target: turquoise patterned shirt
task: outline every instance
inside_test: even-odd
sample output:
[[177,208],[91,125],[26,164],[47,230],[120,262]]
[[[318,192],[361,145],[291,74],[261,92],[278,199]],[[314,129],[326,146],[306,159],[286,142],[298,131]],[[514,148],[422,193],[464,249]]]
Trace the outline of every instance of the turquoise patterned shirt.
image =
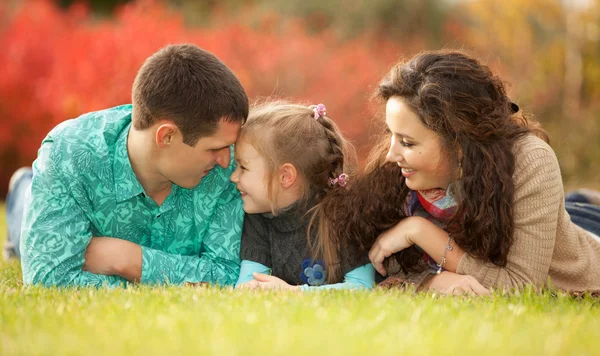
[[96,275],[82,270],[86,248],[92,237],[104,236],[121,238],[142,245],[142,271],[141,282],[153,284],[196,282],[206,282],[223,285],[234,285],[238,277],[240,265],[239,254],[244,212],[239,194],[228,178],[235,168],[234,159],[226,170],[217,165],[194,189],[187,189],[173,185],[170,194],[160,207],[145,194],[131,167],[126,144],[131,122],[131,104],[84,115],[76,119],[63,122],[53,129],[43,141],[34,165],[31,193],[26,202],[22,231],[21,246],[23,276],[25,284],[42,284],[48,286],[119,286],[129,284],[126,280],[117,276]]

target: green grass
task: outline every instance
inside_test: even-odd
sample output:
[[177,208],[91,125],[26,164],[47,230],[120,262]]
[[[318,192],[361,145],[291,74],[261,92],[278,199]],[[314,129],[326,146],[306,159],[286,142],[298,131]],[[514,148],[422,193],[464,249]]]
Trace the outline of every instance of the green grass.
[[[302,294],[277,292],[252,293],[212,288],[177,287],[115,289],[78,289],[64,290],[22,287],[19,263],[0,262],[0,355],[93,355],[156,354],[160,355],[191,354],[294,354],[311,355],[324,353],[341,354],[433,354],[529,354],[534,355],[597,354],[600,349],[600,301],[588,297],[577,300],[567,296],[525,292],[518,295],[497,295],[491,298],[447,297],[396,291],[313,293]],[[1,205],[0,231],[5,231],[3,209]]]

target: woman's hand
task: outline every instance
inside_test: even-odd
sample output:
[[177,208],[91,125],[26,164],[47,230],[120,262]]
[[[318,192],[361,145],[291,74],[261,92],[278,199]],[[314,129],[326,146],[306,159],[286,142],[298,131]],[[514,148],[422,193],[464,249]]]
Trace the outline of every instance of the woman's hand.
[[377,272],[384,276],[388,274],[383,265],[383,261],[395,253],[411,247],[414,243],[412,237],[418,230],[420,225],[424,219],[419,217],[408,217],[405,218],[393,227],[381,234],[374,243],[369,252],[369,257],[373,265]]
[[422,287],[427,290],[434,291],[442,294],[451,295],[462,295],[467,294],[472,295],[487,296],[491,294],[489,290],[479,283],[473,276],[467,275],[462,275],[447,271],[445,271],[440,274],[434,276],[425,282]]
[[277,277],[269,275],[257,273],[253,273],[254,278],[258,283],[258,288],[263,289],[268,289],[291,290],[300,290],[300,286],[294,286],[290,285],[281,279]]

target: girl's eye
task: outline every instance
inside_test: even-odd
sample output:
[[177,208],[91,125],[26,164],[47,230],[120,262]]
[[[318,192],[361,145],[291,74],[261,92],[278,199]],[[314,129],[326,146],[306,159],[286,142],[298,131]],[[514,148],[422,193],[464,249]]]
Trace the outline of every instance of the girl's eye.
[[409,143],[405,141],[401,141],[402,146],[409,148],[410,147],[414,146],[414,144]]
[[246,167],[245,167],[241,165],[240,164],[240,168],[245,171],[247,170]]

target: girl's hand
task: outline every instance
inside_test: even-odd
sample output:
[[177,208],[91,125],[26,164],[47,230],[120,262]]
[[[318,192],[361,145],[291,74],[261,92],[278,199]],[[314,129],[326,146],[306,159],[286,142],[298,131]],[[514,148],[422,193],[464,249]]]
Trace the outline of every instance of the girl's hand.
[[467,294],[472,295],[487,296],[491,295],[490,291],[478,282],[473,276],[467,275],[462,275],[447,271],[445,271],[440,274],[433,277],[428,280],[423,284],[423,288],[443,294],[450,295],[462,295]]
[[381,275],[386,276],[387,272],[383,265],[383,261],[395,253],[411,247],[414,243],[411,237],[418,230],[418,226],[421,222],[419,217],[406,217],[393,227],[381,234],[377,239],[369,252],[369,257],[374,267]]
[[236,289],[249,290],[253,290],[259,288],[259,284],[258,281],[254,280],[252,280],[245,283],[243,283],[237,286]]
[[287,283],[281,279],[277,277],[269,275],[257,273],[253,273],[254,278],[258,283],[258,288],[265,289],[296,290],[300,290],[300,286],[292,286]]

